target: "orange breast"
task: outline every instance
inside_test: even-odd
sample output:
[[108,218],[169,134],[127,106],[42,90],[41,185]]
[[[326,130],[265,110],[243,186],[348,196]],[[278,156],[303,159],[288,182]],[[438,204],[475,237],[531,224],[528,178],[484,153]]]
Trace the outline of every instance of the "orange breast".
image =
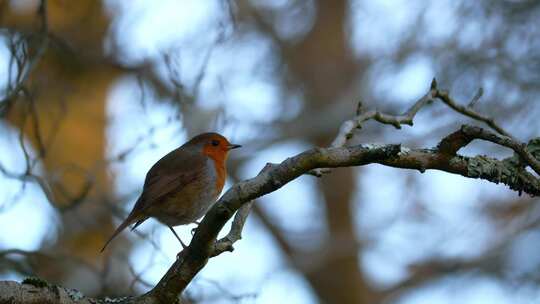
[[216,161],[214,159],[214,163],[216,170],[217,175],[216,182],[216,187],[218,195],[220,194],[224,186],[225,181],[226,177],[226,170],[225,165],[223,162],[221,165]]
[[227,153],[216,149],[210,148],[204,148],[203,153],[210,157],[213,161],[216,172],[216,188],[218,193],[219,194],[223,188],[225,182],[226,176],[226,168],[225,164],[227,156]]

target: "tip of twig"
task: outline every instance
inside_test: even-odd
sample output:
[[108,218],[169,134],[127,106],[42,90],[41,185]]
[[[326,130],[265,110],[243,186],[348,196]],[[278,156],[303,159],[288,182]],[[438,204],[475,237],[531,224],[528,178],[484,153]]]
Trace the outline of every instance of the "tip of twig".
[[437,82],[435,78],[433,78],[431,83],[430,88],[432,90],[436,90],[437,88]]
[[484,92],[482,87],[480,87],[474,97],[472,98],[467,107],[472,108],[473,108],[478,101],[482,97]]
[[362,113],[363,104],[361,100],[359,100],[357,104],[356,113],[357,117],[358,116]]

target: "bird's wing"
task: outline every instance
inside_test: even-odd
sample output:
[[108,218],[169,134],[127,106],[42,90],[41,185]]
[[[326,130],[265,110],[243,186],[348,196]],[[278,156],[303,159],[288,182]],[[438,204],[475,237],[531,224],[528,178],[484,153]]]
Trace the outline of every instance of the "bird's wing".
[[153,204],[161,202],[163,198],[183,187],[199,179],[204,172],[206,164],[206,157],[201,154],[193,154],[179,153],[174,151],[161,158],[149,171],[146,177],[141,197],[137,202],[134,208],[138,210],[143,211]]
[[205,156],[199,153],[188,153],[180,148],[171,152],[158,161],[149,171],[146,177],[142,193],[129,215],[121,224],[105,244],[101,250],[103,252],[107,245],[122,231],[128,226],[136,222],[136,226],[148,218],[144,211],[150,206],[154,204],[159,204],[163,198],[169,195],[173,192],[199,179],[203,173],[207,160]]

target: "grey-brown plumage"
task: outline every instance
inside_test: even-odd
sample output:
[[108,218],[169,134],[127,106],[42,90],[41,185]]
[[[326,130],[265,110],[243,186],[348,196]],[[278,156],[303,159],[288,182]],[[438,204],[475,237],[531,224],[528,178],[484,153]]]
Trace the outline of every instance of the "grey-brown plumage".
[[153,165],[147,174],[142,192],[129,215],[120,225],[105,244],[101,251],[122,231],[128,226],[134,223],[133,230],[150,217],[155,218],[169,227],[174,233],[173,226],[188,224],[194,222],[205,214],[221,193],[226,175],[225,161],[229,150],[240,147],[239,145],[230,144],[226,138],[216,133],[205,133],[195,137],[180,147],[170,152]]

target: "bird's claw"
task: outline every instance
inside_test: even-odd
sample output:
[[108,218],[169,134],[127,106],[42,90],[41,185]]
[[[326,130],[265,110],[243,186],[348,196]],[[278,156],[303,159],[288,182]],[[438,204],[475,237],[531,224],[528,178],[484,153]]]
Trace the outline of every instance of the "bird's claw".
[[176,258],[178,260],[179,260],[183,259],[187,251],[185,247],[184,249],[177,253]]
[[191,233],[192,237],[194,235],[196,230],[200,224],[200,222],[194,221],[193,224],[195,224],[197,227],[191,229]]

